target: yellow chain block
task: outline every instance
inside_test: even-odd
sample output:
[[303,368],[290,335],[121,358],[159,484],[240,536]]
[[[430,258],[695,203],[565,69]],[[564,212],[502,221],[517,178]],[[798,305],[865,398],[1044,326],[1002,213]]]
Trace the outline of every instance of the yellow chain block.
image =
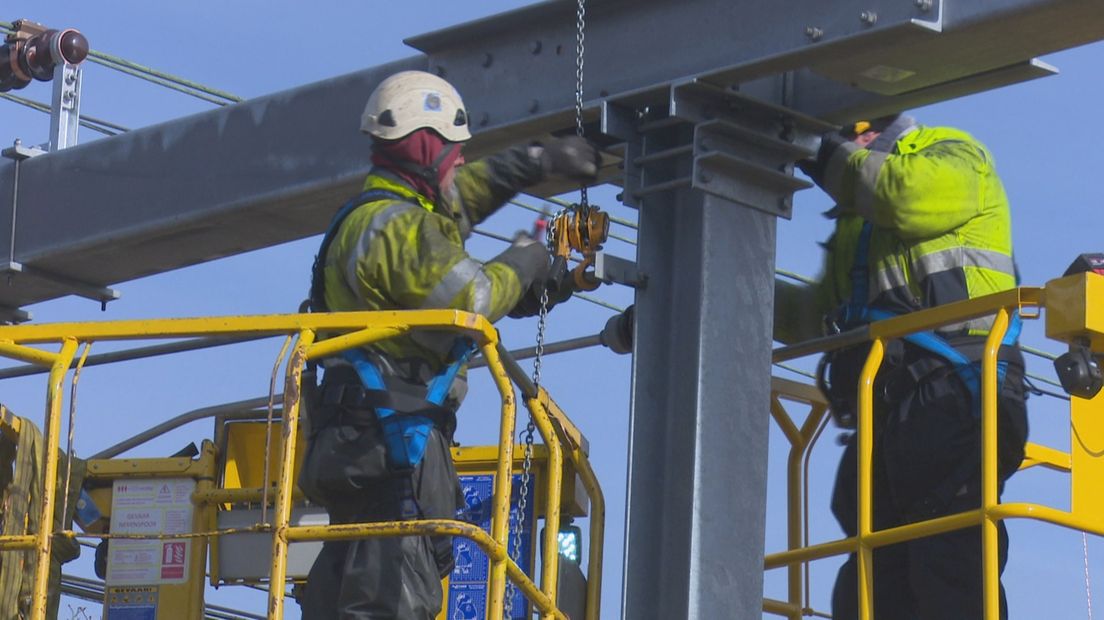
[[567,261],[572,250],[581,254],[584,259],[571,272],[576,290],[585,291],[595,290],[601,283],[595,276],[592,269],[595,261],[595,256],[607,239],[609,230],[609,216],[597,207],[588,205],[572,205],[572,207],[562,212],[552,220],[552,241],[555,255]]

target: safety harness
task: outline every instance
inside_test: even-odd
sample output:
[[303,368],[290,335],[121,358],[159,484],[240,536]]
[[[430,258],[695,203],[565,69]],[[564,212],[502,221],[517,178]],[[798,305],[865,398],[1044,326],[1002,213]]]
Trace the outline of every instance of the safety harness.
[[[837,311],[834,323],[841,330],[851,329],[873,322],[898,316],[895,312],[869,306],[869,249],[873,226],[871,222],[865,220],[857,244],[855,256],[850,273],[851,285],[851,300]],[[944,338],[933,331],[923,331],[904,336],[904,340],[946,361],[963,382],[971,397],[971,408],[975,418],[980,418],[981,404],[981,362],[970,360]],[[1018,312],[1014,312],[1001,346],[1012,346],[1017,343],[1022,327],[1022,320]],[[1001,359],[998,363],[998,390],[1003,383],[1007,372],[1008,362]]]
[[[323,395],[328,404],[338,404],[353,408],[372,408],[383,434],[389,465],[395,473],[409,473],[422,461],[432,427],[441,424],[442,414],[450,412],[443,405],[457,376],[477,349],[469,338],[457,337],[450,353],[450,363],[428,382],[424,400],[405,394],[394,394],[387,385],[384,372],[365,350],[359,348],[347,350],[340,355],[355,369],[362,385],[356,390],[342,389]],[[372,189],[364,192],[351,199],[336,213],[324,237],[312,268],[311,303],[313,311],[328,311],[325,305],[323,273],[327,254],[340,226],[353,211],[366,203],[389,200],[417,203],[411,198],[387,189]],[[371,423],[371,420],[349,420],[353,423]]]

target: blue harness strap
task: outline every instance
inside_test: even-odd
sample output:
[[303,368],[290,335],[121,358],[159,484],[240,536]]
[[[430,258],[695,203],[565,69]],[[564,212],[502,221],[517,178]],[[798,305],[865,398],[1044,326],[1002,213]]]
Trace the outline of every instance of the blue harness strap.
[[[408,471],[416,467],[424,456],[428,439],[434,423],[429,417],[399,412],[393,409],[379,407],[374,411],[381,424],[389,463],[395,471]],[[467,364],[477,348],[469,338],[460,337],[456,339],[450,354],[451,362],[428,383],[426,401],[439,406],[443,404],[461,368]],[[364,387],[370,390],[386,391],[387,387],[382,373],[378,367],[366,354],[363,349],[351,349],[342,354],[354,367]]]
[[[898,316],[897,314],[886,310],[869,307],[869,270],[868,255],[873,226],[871,222],[864,221],[856,249],[856,254],[851,271],[851,299],[842,309],[841,323],[848,328]],[[971,395],[973,415],[980,418],[981,394],[981,363],[970,360],[943,338],[933,331],[923,331],[904,336],[904,340],[948,361]],[[1022,319],[1017,311],[1012,314],[1009,326],[1002,341],[1002,346],[1016,345],[1022,329]],[[1007,361],[998,361],[998,390],[1003,384],[1008,365]]]

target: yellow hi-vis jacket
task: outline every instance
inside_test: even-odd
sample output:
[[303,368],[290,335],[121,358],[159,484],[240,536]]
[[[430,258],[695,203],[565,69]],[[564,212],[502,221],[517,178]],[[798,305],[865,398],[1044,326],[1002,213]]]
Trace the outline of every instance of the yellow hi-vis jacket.
[[[541,179],[540,164],[523,148],[516,148],[460,167],[456,177],[457,194],[441,201],[446,214],[437,212],[432,202],[386,171],[374,168],[365,181],[364,190],[381,189],[396,193],[408,200],[376,200],[354,209],[340,225],[324,260],[324,302],[329,311],[429,309],[457,309],[481,314],[495,322],[513,308],[535,278],[547,268],[547,254],[540,246],[512,247],[487,263],[478,262],[465,251],[464,242],[472,227],[496,211],[520,190]],[[421,331],[372,344],[371,351],[385,355],[385,372],[413,366],[435,374],[445,364],[456,334]],[[425,372],[407,371],[399,373],[415,380]]]
[[[915,126],[901,134],[888,152],[871,151],[848,142],[838,149],[828,164],[821,185],[837,202],[835,232],[827,243],[824,271],[813,288],[779,281],[776,285],[776,340],[794,342],[822,335],[823,318],[851,300],[851,272],[864,219],[874,223],[868,249],[868,305],[899,314],[990,294],[1017,286],[1013,259],[1009,204],[989,151],[971,135],[953,128]],[[989,316],[943,327],[938,333],[948,337],[986,334],[993,320]]]

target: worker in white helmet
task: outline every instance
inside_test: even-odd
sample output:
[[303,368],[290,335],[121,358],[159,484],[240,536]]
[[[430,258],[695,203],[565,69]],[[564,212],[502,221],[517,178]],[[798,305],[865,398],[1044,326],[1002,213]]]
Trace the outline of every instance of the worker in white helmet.
[[[563,273],[551,273],[549,251],[538,241],[525,237],[485,264],[468,256],[463,244],[474,226],[492,214],[522,189],[555,175],[581,182],[597,179],[598,152],[582,138],[550,139],[539,145],[518,146],[465,166],[461,146],[470,138],[469,117],[458,92],[446,81],[426,72],[405,71],[385,79],[368,98],[360,129],[372,137],[372,167],[361,193],[338,213],[324,239],[312,273],[311,302],[313,311],[393,310],[443,308],[476,312],[495,322],[504,316],[531,316],[540,311],[542,293],[548,290],[550,307],[572,294]],[[449,448],[456,422],[455,412],[466,391],[464,367],[473,347],[453,332],[421,332],[388,339],[325,361],[320,403],[312,414],[309,447],[299,484],[311,499],[327,507],[332,523],[452,518],[463,503]],[[304,618],[318,620],[433,620],[441,610],[441,580],[452,568],[452,538],[404,537],[327,542],[312,568],[303,602]]]

